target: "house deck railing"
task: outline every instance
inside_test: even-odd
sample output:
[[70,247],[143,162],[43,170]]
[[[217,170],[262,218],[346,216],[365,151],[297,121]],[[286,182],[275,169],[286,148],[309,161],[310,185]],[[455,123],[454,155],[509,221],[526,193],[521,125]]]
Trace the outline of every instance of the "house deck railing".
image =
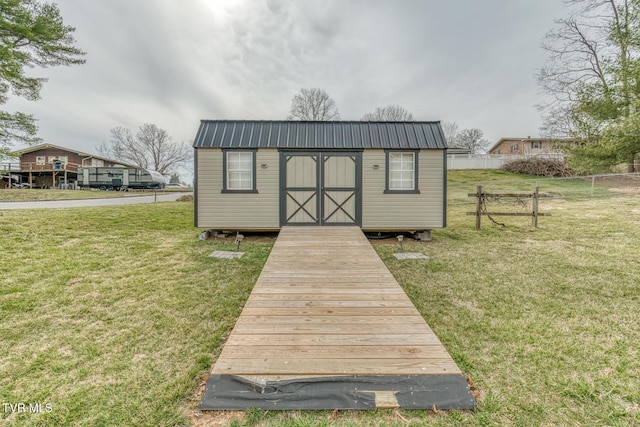
[[17,172],[21,170],[20,168],[20,164],[18,163],[4,162],[6,163],[0,163],[0,173],[13,172]]
[[77,172],[80,165],[76,163],[72,163],[48,164],[38,164],[34,162],[21,162],[16,169],[12,169],[12,171],[19,172],[41,172],[62,171]]

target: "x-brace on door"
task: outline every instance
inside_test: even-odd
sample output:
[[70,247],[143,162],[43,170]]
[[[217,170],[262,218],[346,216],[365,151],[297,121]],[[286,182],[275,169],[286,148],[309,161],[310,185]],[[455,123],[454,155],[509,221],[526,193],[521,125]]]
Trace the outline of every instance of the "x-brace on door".
[[281,152],[281,225],[361,225],[361,152]]

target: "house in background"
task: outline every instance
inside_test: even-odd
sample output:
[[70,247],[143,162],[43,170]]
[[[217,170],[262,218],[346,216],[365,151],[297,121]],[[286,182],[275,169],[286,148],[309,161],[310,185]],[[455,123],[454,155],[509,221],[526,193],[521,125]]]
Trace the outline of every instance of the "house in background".
[[51,144],[41,144],[13,152],[12,156],[19,158],[18,167],[11,168],[11,176],[21,176],[21,182],[28,184],[33,188],[55,188],[63,186],[67,188],[74,187],[78,177],[78,167],[83,166],[128,167],[135,167],[135,166],[87,153]]
[[576,143],[574,139],[544,138],[535,138],[527,137],[525,138],[502,138],[488,150],[488,154],[517,155],[562,155],[562,146],[568,144]]
[[420,238],[429,239],[431,230],[446,227],[446,141],[439,122],[368,122],[230,121],[202,120],[194,142],[195,156],[195,226],[213,230],[275,231],[287,225],[358,226],[365,231],[405,231],[417,233]]

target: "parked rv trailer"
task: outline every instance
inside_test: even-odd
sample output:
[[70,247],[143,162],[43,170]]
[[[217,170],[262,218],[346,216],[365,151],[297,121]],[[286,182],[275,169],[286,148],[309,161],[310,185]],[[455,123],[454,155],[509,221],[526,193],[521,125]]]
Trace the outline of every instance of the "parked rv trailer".
[[78,186],[82,188],[96,188],[102,190],[113,190],[118,191],[132,189],[160,189],[164,188],[166,182],[164,176],[158,172],[141,168],[113,167],[78,167]]

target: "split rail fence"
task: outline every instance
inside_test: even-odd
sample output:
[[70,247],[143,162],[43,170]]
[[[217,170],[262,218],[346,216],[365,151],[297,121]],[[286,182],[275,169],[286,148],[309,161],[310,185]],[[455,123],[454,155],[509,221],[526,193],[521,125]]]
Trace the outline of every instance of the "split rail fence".
[[[475,212],[467,212],[467,215],[472,215],[476,217],[476,229],[481,230],[481,220],[482,216],[486,216],[494,223],[505,226],[492,218],[495,216],[528,216],[532,217],[532,226],[537,228],[538,224],[538,217],[543,216],[551,216],[551,214],[539,212],[539,198],[546,198],[551,196],[540,194],[537,185],[532,193],[490,193],[484,192],[482,186],[478,186],[476,193],[469,193],[468,196],[476,198],[476,208]],[[532,207],[530,212],[488,212],[487,205],[488,200],[506,199],[514,199],[512,200],[532,199]]]

